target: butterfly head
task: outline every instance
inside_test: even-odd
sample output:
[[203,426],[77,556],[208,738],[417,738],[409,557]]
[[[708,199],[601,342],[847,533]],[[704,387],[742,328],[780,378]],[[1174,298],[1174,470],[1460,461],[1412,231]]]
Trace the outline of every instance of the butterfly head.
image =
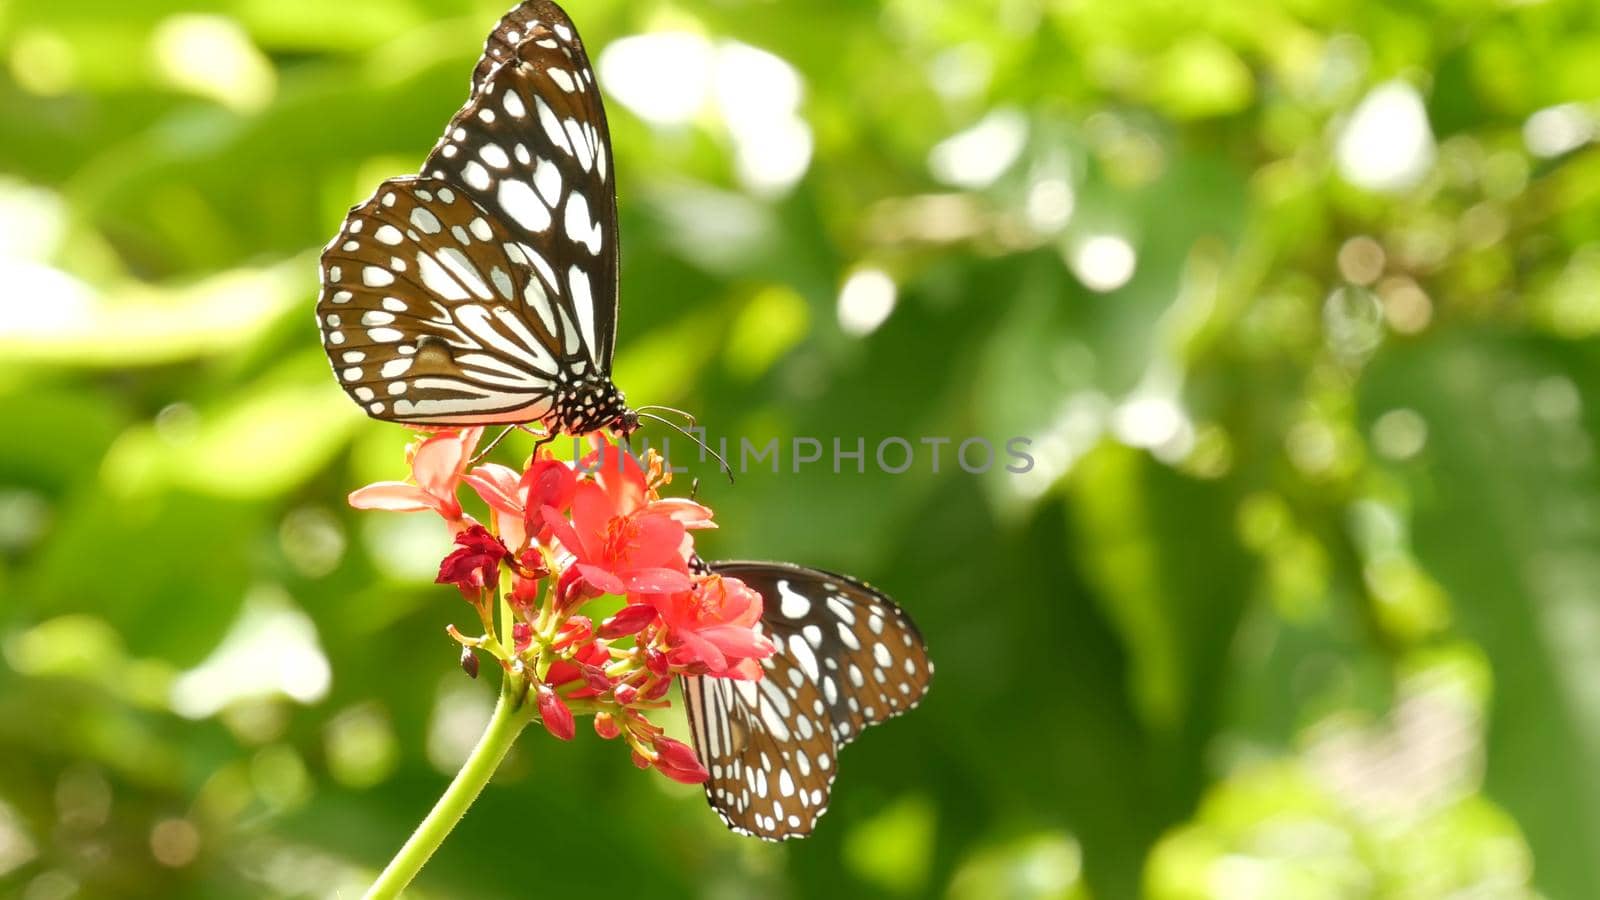
[[635,411],[624,406],[622,410],[609,427],[626,441],[640,426],[639,414]]

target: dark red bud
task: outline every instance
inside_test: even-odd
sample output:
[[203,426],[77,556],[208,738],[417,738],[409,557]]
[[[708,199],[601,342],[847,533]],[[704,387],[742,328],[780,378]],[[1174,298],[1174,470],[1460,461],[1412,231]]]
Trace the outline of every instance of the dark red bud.
[[614,689],[614,696],[617,702],[624,706],[630,705],[637,699],[639,692],[637,688],[630,684],[619,684]]
[[575,725],[572,713],[560,696],[547,686],[541,684],[538,689],[538,704],[541,720],[550,734],[560,740],[571,741],[575,734]]
[[577,565],[568,567],[562,574],[557,586],[557,606],[564,611],[575,609],[589,599],[599,596],[601,592],[585,581]]
[[531,644],[533,632],[531,624],[523,622],[518,622],[513,625],[514,650],[519,654],[527,650]]
[[525,578],[516,574],[513,578],[513,589],[509,599],[513,606],[520,610],[527,610],[537,605],[539,600],[541,582],[536,579]]
[[669,679],[658,679],[652,681],[643,692],[642,697],[648,701],[653,701],[658,700],[665,696],[669,689],[671,683]]
[[585,663],[578,663],[579,670],[587,685],[591,688],[602,693],[612,688],[612,680],[607,676],[602,668]]
[[479,664],[479,660],[472,648],[464,646],[461,648],[460,665],[464,672],[474,679],[478,677],[480,668]]
[[669,669],[669,662],[666,655],[654,647],[645,649],[645,660],[647,668],[657,676],[667,676]]
[[528,548],[518,557],[526,577],[532,580],[542,579],[551,573],[544,553],[535,548]]
[[710,776],[691,747],[665,736],[656,737],[654,748],[657,755],[656,768],[669,778],[686,784],[697,784],[705,782]]
[[694,750],[688,745],[663,735],[657,737],[654,743],[654,749],[662,760],[680,767],[699,765],[699,760]]
[[655,608],[648,604],[630,604],[603,622],[600,631],[601,636],[607,638],[616,638],[636,634],[658,618],[658,614]]

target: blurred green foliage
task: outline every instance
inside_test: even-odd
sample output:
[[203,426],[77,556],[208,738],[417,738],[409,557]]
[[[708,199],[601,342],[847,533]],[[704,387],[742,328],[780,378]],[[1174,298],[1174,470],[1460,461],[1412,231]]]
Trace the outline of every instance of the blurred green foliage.
[[[781,848],[727,835],[694,791],[633,770],[619,749],[586,734],[564,746],[532,734],[415,887],[415,896],[899,896],[1101,898],[1591,898],[1600,884],[1600,367],[1600,8],[1587,0],[1237,0],[766,2],[570,0],[610,99],[624,251],[618,382],[632,399],[691,408],[719,435],[1030,439],[1037,466],[1025,476],[919,463],[907,474],[762,471],[701,487],[724,527],[705,541],[713,557],[785,558],[857,573],[893,593],[921,622],[940,669],[926,705],[852,745],[819,833]],[[493,687],[464,679],[442,626],[467,608],[428,580],[447,539],[436,522],[345,509],[348,489],[402,472],[403,430],[363,419],[330,378],[312,319],[317,249],[382,178],[415,170],[464,92],[483,35],[504,9],[487,0],[238,0],[208,3],[11,0],[0,22],[0,590],[0,893],[24,898],[354,896],[431,804],[486,713]]]

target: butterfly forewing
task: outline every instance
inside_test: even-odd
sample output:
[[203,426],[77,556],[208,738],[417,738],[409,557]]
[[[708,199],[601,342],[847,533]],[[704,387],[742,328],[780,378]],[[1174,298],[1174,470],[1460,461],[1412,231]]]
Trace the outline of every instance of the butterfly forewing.
[[692,739],[712,778],[705,784],[709,803],[733,830],[773,840],[806,836],[827,807],[839,751],[866,727],[912,709],[925,695],[933,669],[921,636],[906,614],[886,596],[861,582],[840,575],[787,564],[734,562],[713,564],[714,571],[743,580],[764,597],[762,629],[778,648],[764,663],[764,678],[755,682],[697,676],[681,679]]
[[433,179],[401,178],[386,181],[369,201],[353,210],[322,256],[322,292],[317,306],[325,346],[343,388],[372,415],[405,422],[462,424],[480,422],[541,420],[549,413],[558,371],[579,351],[578,332],[525,262],[526,251],[501,224],[452,185]]
[[453,118],[416,178],[391,179],[350,215],[323,253],[319,321],[330,360],[345,389],[369,414],[381,419],[427,425],[540,422],[548,432],[579,433],[620,423],[627,406],[610,380],[617,303],[617,233],[609,138],[594,73],[571,21],[553,2],[530,0],[509,13],[492,32],[473,78],[473,94]]
[[562,304],[579,327],[582,341],[598,370],[609,373],[615,330],[618,270],[618,241],[610,140],[603,106],[589,59],[568,17],[552,3],[530,2],[509,13],[491,35],[474,78],[474,94],[456,115],[424,164],[422,174],[458,184],[474,201],[497,217],[532,252],[531,259],[550,296]]

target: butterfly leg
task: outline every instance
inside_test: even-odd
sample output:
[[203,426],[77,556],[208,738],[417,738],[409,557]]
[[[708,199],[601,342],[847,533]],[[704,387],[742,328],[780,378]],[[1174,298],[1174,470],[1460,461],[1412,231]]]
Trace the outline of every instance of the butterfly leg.
[[529,434],[538,438],[533,446],[532,456],[537,457],[539,450],[553,441],[558,434],[556,431],[546,431],[536,430],[524,424],[516,426]]
[[507,435],[518,426],[511,426],[504,429],[492,440],[476,454],[472,458],[469,464],[475,465],[482,461],[498,444],[502,442]]

